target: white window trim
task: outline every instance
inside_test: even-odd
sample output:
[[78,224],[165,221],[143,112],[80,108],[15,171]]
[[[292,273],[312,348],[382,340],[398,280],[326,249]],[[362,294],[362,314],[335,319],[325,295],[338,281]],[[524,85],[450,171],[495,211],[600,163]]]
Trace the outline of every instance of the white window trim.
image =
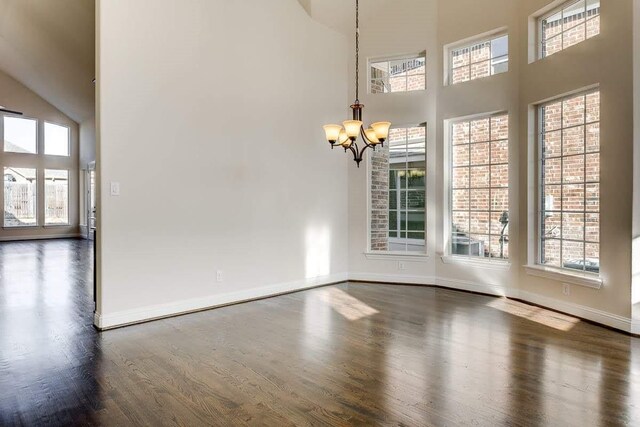
[[604,282],[601,276],[595,273],[583,272],[576,271],[575,273],[569,270],[555,267],[549,267],[538,264],[523,265],[528,275],[550,279],[561,282],[583,286],[595,289],[599,289],[603,286]]
[[533,162],[535,170],[534,180],[535,194],[534,210],[535,226],[534,232],[535,238],[534,248],[534,253],[529,256],[529,264],[525,266],[527,274],[539,276],[599,289],[603,283],[601,266],[599,273],[594,273],[561,267],[549,266],[541,264],[541,240],[542,226],[540,213],[544,202],[541,196],[541,182],[542,178],[541,157],[541,148],[542,121],[540,115],[542,107],[548,104],[561,101],[576,96],[589,94],[600,90],[599,85],[594,85],[584,88],[578,89],[563,95],[548,99],[535,105],[535,114],[534,157]]
[[[481,43],[505,36],[509,36],[508,27],[501,27],[496,29],[495,29],[460,40],[446,45],[443,48],[444,62],[443,60],[444,68],[444,83],[443,81],[444,86],[453,86],[451,75],[453,70],[451,57],[452,51],[465,47]],[[480,78],[458,83],[457,84],[470,82],[483,79],[483,78]],[[508,45],[507,52],[507,58],[510,59],[510,50]],[[492,77],[496,74],[484,77],[485,78]],[[508,72],[498,73],[499,74],[504,74]]]
[[[542,46],[543,40],[543,26],[542,24],[544,20],[562,10],[582,0],[560,0],[562,1],[557,1],[545,8],[544,8],[542,12],[535,16],[535,23],[536,33],[535,40],[536,46],[535,51],[537,60],[541,60],[554,55],[543,56],[543,50]],[[587,38],[585,33],[585,40],[583,42],[589,39],[597,36],[598,35]],[[558,53],[567,49],[563,47]],[[589,20],[590,19],[586,19],[585,23]],[[585,31],[586,33],[586,24],[585,26]],[[583,43],[581,42],[576,44]],[[575,46],[573,45],[569,47]]]
[[[481,113],[467,116],[448,119],[444,121],[444,139],[445,143],[444,156],[444,174],[443,178],[444,190],[444,198],[443,207],[444,211],[443,220],[443,244],[441,260],[446,264],[461,264],[489,267],[500,269],[509,269],[511,264],[511,258],[506,259],[477,257],[473,256],[455,255],[451,253],[452,207],[452,194],[451,177],[452,167],[451,163],[452,157],[452,148],[451,141],[453,124],[464,121],[470,121],[487,117],[491,117],[505,115],[509,117],[510,124],[512,118],[508,111],[493,111],[495,112]],[[511,149],[511,125],[509,128],[509,158],[508,162],[509,168],[509,185],[508,189],[509,197],[511,203],[511,182],[512,178],[511,169],[511,160],[512,156]],[[512,206],[509,202],[509,217],[512,218]]]
[[[367,58],[367,94],[375,96],[382,95],[391,95],[417,93],[424,93],[427,89],[427,65],[426,50],[418,53],[402,54],[398,55],[375,57],[371,57]],[[425,62],[425,71],[424,75],[425,83],[425,90],[415,90],[409,91],[409,90],[393,92],[372,93],[371,82],[372,81],[371,70],[372,64],[380,62],[406,60],[417,59],[420,58],[424,58]]]
[[400,128],[425,127],[425,163],[427,170],[425,177],[425,250],[424,252],[410,251],[403,252],[401,251],[371,251],[371,244],[371,150],[366,158],[365,167],[366,179],[365,188],[367,206],[366,225],[366,247],[363,253],[367,259],[376,260],[391,259],[413,261],[429,258],[428,239],[428,177],[428,146],[428,129],[426,121],[418,124],[404,124],[392,125],[392,128]]
[[[71,147],[71,128],[68,126],[48,121],[44,120],[43,123],[43,155],[48,156],[59,158],[69,158],[72,156]],[[49,154],[46,153],[46,133],[45,129],[47,124],[62,127],[67,129],[67,153],[69,153],[65,155]]]

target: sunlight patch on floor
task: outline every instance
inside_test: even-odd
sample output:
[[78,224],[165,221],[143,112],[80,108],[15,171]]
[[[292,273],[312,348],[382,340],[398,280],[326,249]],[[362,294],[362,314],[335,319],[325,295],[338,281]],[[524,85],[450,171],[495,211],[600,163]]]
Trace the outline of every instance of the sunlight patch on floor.
[[379,313],[378,311],[370,306],[340,289],[335,288],[320,289],[320,299],[331,307],[342,316],[351,321],[357,320]]
[[493,308],[515,316],[519,317],[562,331],[570,331],[576,324],[580,322],[580,319],[537,307],[504,298],[492,300],[488,305]]

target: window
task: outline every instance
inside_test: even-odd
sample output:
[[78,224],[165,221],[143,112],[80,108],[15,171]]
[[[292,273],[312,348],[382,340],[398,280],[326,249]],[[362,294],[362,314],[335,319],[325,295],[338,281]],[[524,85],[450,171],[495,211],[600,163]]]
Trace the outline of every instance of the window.
[[555,10],[539,19],[540,45],[540,57],[544,58],[596,35],[600,33],[600,0],[580,0],[567,3]]
[[37,120],[5,116],[3,117],[4,131],[4,152],[36,154],[37,152]]
[[508,71],[508,35],[502,35],[493,38],[454,49],[450,50],[449,67],[450,72],[449,77],[450,84],[455,84],[493,75]]
[[66,170],[61,170],[45,169],[45,225],[65,225],[69,223],[69,172]]
[[387,60],[370,62],[370,93],[374,94],[379,93],[389,93],[426,90],[426,78],[425,55],[422,56],[392,60]]
[[539,263],[548,266],[578,270],[595,273],[599,272],[599,244],[600,238],[599,204],[600,146],[599,136],[600,104],[600,95],[598,91],[593,91],[550,102],[541,106],[539,110],[540,130],[539,148],[540,158],[540,216]]
[[485,258],[507,259],[509,254],[508,226],[509,222],[509,178],[508,163],[509,157],[508,126],[508,115],[504,114],[453,123],[451,127],[451,209],[451,254]]
[[69,128],[67,127],[45,122],[44,127],[44,150],[46,155],[65,156],[69,156],[70,139],[69,138]]
[[32,226],[37,225],[37,211],[36,207],[37,199],[37,169],[4,167],[4,227],[13,227]]
[[426,129],[423,125],[415,127],[395,128],[390,130],[389,139],[383,148],[379,146],[371,154],[370,196],[371,204],[371,251],[408,252],[426,253],[425,238],[426,200]]

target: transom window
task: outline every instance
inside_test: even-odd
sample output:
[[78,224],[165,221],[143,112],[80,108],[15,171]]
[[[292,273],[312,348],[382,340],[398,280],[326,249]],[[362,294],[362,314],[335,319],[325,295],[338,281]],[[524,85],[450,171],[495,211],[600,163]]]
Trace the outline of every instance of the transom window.
[[371,239],[371,251],[407,252],[426,252],[425,240],[426,200],[426,129],[423,125],[414,127],[396,128],[390,130],[389,138],[384,147],[378,147],[371,154],[370,190],[371,210]]
[[453,49],[450,51],[449,66],[450,73],[449,78],[450,84],[455,84],[493,75],[508,71],[508,35],[505,34]]
[[598,273],[600,269],[599,262],[600,220],[599,212],[600,176],[600,98],[599,90],[571,96],[542,105],[539,110],[540,130],[539,146],[540,158],[540,216],[539,263],[548,266]]
[[370,61],[370,93],[374,94],[381,93],[388,93],[426,90],[426,72],[425,55],[391,60]]
[[509,126],[508,115],[500,114],[471,120],[455,122],[451,125],[451,206],[450,210],[451,232],[450,254],[473,257],[507,259],[509,254],[508,226],[509,222],[509,143],[508,138]]
[[28,119],[19,117],[3,116],[4,134],[4,152],[37,154],[37,121],[33,119]]
[[44,122],[44,150],[46,155],[65,156],[70,156],[70,147],[69,128],[67,127],[47,122]]
[[540,57],[544,58],[596,35],[600,33],[600,0],[580,0],[568,2],[539,19],[540,45]]

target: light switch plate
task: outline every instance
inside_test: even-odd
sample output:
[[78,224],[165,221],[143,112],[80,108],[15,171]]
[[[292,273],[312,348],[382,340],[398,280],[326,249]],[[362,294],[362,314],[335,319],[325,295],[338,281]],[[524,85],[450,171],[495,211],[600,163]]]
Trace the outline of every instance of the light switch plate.
[[110,185],[110,192],[111,196],[119,196],[120,194],[120,184],[117,182],[111,182]]

